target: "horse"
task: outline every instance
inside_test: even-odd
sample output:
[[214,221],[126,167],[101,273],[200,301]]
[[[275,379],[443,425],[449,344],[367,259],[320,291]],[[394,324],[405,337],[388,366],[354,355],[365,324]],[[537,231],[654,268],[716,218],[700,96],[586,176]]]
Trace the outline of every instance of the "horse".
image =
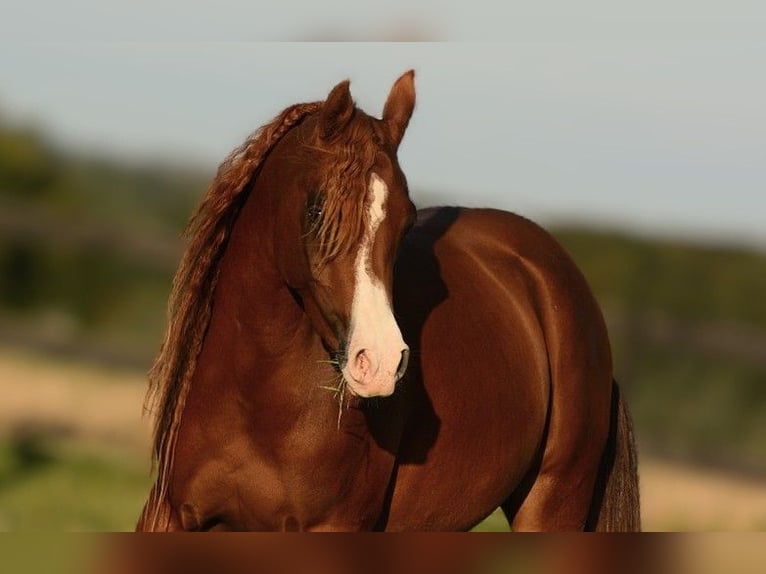
[[513,530],[639,530],[640,522],[636,452],[629,412],[613,378],[610,345],[602,313],[584,277],[566,251],[542,228],[521,216],[499,210],[444,207],[416,211],[396,155],[415,106],[414,71],[406,72],[393,84],[379,119],[355,107],[347,79],[334,87],[324,101],[292,105],[253,134],[224,160],[187,227],[189,245],[173,282],[166,335],[150,375],[149,402],[155,418],[153,450],[156,477],[136,530],[225,530],[338,531],[469,530],[500,506]]

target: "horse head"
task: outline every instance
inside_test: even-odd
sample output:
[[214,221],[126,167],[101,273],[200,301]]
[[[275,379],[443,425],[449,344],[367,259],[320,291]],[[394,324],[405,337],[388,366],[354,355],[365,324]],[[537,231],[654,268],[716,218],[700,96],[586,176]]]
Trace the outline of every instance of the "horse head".
[[381,119],[373,118],[355,107],[347,80],[333,88],[321,109],[303,122],[276,147],[268,163],[270,171],[279,178],[274,229],[275,259],[282,277],[310,319],[351,392],[362,397],[390,395],[406,369],[409,352],[393,314],[392,303],[393,268],[400,240],[415,220],[415,207],[409,198],[406,180],[397,160],[397,151],[414,108],[415,98],[413,72],[408,72],[396,81],[386,101]]

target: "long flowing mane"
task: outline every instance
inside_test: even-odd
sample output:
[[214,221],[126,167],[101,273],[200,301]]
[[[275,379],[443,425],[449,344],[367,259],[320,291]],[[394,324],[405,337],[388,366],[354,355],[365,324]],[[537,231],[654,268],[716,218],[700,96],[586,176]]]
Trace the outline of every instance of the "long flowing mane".
[[145,408],[154,414],[153,457],[158,469],[157,483],[143,515],[156,523],[159,518],[160,506],[166,494],[176,440],[187,394],[211,315],[213,294],[219,273],[219,264],[237,217],[247,197],[250,186],[270,152],[288,131],[308,116],[321,108],[322,102],[295,104],[285,109],[271,122],[261,127],[226,158],[220,166],[202,201],[190,220],[184,233],[189,240],[189,245],[174,279],[168,307],[168,325],[160,351],[149,373],[149,390],[147,394]]

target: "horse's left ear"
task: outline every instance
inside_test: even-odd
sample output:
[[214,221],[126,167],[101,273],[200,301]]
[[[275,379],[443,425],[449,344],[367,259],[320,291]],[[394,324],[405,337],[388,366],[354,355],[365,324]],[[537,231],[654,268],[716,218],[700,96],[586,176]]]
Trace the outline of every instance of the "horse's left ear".
[[349,80],[345,80],[334,87],[328,96],[326,101],[320,113],[319,130],[319,135],[324,139],[330,139],[337,133],[344,128],[351,119],[354,111],[354,103],[350,93],[349,84]]
[[409,70],[400,77],[394,84],[390,92],[384,107],[382,118],[386,125],[391,136],[392,141],[397,148],[402,139],[414,109],[415,101],[414,70]]

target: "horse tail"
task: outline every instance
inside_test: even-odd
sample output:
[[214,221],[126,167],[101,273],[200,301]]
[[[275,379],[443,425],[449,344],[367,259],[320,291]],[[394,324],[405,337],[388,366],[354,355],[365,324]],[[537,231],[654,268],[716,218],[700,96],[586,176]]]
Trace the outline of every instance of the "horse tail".
[[641,530],[640,509],[639,482],[637,464],[637,453],[630,414],[616,382],[612,386],[610,433],[602,460],[593,501],[589,526],[597,531],[613,531],[633,532]]

